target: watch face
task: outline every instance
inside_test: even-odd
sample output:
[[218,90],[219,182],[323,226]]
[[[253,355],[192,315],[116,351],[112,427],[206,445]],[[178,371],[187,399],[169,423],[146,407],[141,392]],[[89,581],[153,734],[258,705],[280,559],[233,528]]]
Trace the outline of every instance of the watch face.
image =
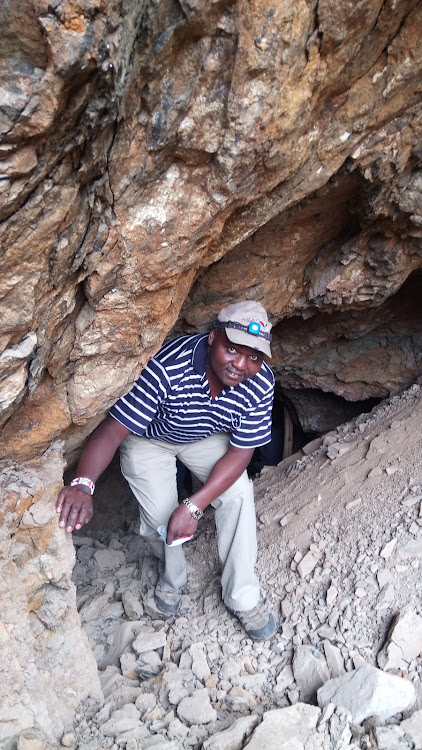
[[202,518],[203,514],[202,510],[196,507],[189,499],[186,499],[182,501],[186,506],[195,520],[199,520]]

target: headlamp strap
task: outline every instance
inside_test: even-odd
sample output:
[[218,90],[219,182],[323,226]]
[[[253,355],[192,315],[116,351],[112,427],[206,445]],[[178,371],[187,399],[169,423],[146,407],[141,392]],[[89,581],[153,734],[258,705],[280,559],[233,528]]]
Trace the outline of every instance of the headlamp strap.
[[231,328],[242,331],[251,335],[262,338],[268,341],[272,342],[272,334],[266,332],[262,330],[262,326],[259,322],[253,321],[248,326],[237,322],[231,321],[226,321],[222,322],[217,320],[214,326],[216,328]]

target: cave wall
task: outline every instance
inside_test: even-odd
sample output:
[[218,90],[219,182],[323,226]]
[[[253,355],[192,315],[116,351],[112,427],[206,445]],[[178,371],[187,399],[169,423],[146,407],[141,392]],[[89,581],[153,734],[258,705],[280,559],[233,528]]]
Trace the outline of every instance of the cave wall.
[[[239,298],[260,298],[274,323],[274,368],[278,382],[288,389],[316,388],[355,400],[389,395],[422,375],[419,270],[422,264],[421,77],[422,3],[417,0],[301,0],[293,4],[284,0],[100,0],[76,1],[21,0],[1,5],[0,71],[0,269],[0,460],[6,476],[15,476],[3,521],[4,564],[28,613],[28,648],[46,660],[47,647],[38,650],[37,638],[52,642],[73,622],[72,638],[78,635],[78,623],[70,593],[53,624],[41,616],[59,582],[34,581],[15,564],[15,541],[29,526],[43,527],[45,549],[60,557],[65,540],[49,516],[39,524],[28,519],[32,502],[22,475],[28,468],[41,478],[52,464],[43,502],[52,507],[62,473],[60,460],[49,462],[52,449],[69,461],[109,406],[126,390],[169,332],[206,329],[222,305]],[[27,726],[18,697],[0,717],[0,738]],[[63,574],[68,590],[72,561],[69,553]],[[87,661],[92,693],[96,692],[95,674]],[[27,539],[28,561],[38,555]],[[78,686],[72,705],[87,695]],[[57,689],[58,701],[66,701],[64,687]],[[24,685],[31,681],[18,663]]]
[[0,748],[9,748],[10,739],[29,731],[28,739],[42,737],[53,738],[61,736],[73,723],[75,711],[82,702],[88,699],[101,703],[102,694],[94,657],[80,626],[76,605],[75,587],[69,578],[76,558],[71,536],[57,533],[57,520],[52,499],[60,489],[64,469],[61,445],[53,444],[41,457],[22,466],[10,463],[0,476],[0,494],[2,501],[0,508],[0,636],[2,658],[0,668]]

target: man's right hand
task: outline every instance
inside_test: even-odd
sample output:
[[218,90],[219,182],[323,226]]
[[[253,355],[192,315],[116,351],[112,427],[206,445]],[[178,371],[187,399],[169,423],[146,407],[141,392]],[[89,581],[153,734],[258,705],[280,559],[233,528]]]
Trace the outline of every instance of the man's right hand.
[[[77,477],[88,477],[95,483],[97,479],[109,464],[118,447],[131,431],[108,415],[97,427],[91,435],[86,444],[79,460],[76,472]],[[56,505],[56,512],[60,513],[59,526],[69,532],[74,529],[78,530],[93,517],[93,504],[89,489],[83,484],[72,486],[66,486],[60,492]]]
[[56,504],[56,512],[60,514],[59,523],[59,527],[66,528],[66,532],[71,532],[75,529],[78,530],[92,518],[93,514],[93,505],[92,498],[89,492],[84,490],[81,485],[72,487],[68,486],[64,487],[59,494]]

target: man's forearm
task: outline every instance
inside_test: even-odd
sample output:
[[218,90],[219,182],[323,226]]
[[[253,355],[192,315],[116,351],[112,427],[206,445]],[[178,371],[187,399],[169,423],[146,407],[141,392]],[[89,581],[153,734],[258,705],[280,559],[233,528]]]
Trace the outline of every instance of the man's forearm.
[[[231,486],[244,472],[252,457],[253,449],[241,449],[230,446],[228,450],[215,464],[207,480],[201,488],[189,498],[192,503],[203,510]],[[198,521],[194,519],[186,506],[182,503],[173,513],[169,520],[167,538],[169,544],[184,534],[189,535],[195,533]]]
[[129,433],[128,429],[118,423],[111,417],[107,417],[93,432],[86,445],[78,462],[76,484],[72,486],[65,486],[59,494],[56,504],[56,512],[60,513],[59,526],[70,532],[74,529],[79,529],[93,517],[93,506],[91,494],[93,487],[88,491],[87,482],[78,482],[78,478],[89,480],[94,483],[109,464],[120,444]]
[[203,510],[231,486],[242,474],[249,464],[253,454],[253,449],[241,449],[230,446],[229,450],[216,462],[207,480],[201,488],[194,494],[190,498],[193,503]]
[[77,476],[89,478],[95,483],[100,476],[110,463],[117,449],[123,440],[130,433],[127,429],[118,423],[112,417],[107,417],[94,431],[87,442],[78,463],[76,472]]

